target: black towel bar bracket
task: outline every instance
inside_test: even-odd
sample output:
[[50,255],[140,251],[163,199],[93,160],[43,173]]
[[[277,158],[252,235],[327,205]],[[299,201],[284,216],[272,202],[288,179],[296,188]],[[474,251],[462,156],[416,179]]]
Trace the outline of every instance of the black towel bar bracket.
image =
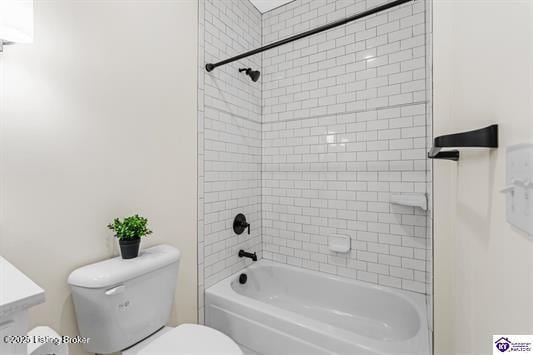
[[440,159],[458,161],[460,156],[459,150],[455,149],[442,151],[443,148],[467,148],[471,147],[486,148],[498,148],[498,125],[496,124],[481,129],[436,137],[434,140],[434,145],[428,154],[428,158],[433,159]]

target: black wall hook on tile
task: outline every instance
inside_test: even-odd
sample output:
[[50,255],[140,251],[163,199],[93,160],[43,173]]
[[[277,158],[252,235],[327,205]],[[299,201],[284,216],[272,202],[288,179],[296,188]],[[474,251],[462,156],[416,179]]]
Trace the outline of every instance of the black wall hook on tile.
[[457,161],[459,160],[460,152],[455,149],[453,150],[441,151],[442,148],[480,147],[483,148],[498,148],[498,125],[496,124],[481,129],[460,133],[441,136],[434,138],[434,145],[428,154],[428,158],[433,159],[441,159]]

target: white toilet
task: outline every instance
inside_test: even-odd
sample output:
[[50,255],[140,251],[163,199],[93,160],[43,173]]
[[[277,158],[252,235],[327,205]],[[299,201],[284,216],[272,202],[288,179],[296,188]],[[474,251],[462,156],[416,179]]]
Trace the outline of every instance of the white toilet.
[[242,355],[242,351],[236,343],[224,334],[214,329],[200,325],[186,324],[173,328],[165,326],[169,319],[173,301],[180,258],[180,251],[166,244],[145,249],[138,258],[125,260],[118,257],[82,267],[72,272],[68,279],[71,289],[80,336],[91,339],[84,346],[85,350],[92,353],[104,354],[122,351],[123,355]]

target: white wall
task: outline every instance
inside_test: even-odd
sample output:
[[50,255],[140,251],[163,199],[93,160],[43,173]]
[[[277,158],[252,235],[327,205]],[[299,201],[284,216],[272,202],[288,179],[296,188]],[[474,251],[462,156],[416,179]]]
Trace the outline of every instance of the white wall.
[[[173,322],[196,322],[196,107],[197,1],[93,1],[55,0],[51,1],[35,1],[35,43],[31,45],[8,46],[0,56],[0,203],[0,253],[45,289],[47,302],[31,311],[32,324],[49,324],[65,335],[77,334],[69,291],[66,281],[69,273],[79,266],[109,257],[117,252],[111,233],[105,226],[113,217],[139,213],[149,218],[154,233],[142,244],[170,243],[183,251]],[[72,347],[73,354],[81,354],[80,349]]]
[[492,123],[500,123],[500,149],[493,151],[464,151],[459,162],[435,161],[435,335],[436,354],[492,354],[492,334],[533,334],[533,238],[512,229],[505,221],[504,196],[497,191],[504,185],[505,146],[533,140],[533,2],[528,0],[516,1],[461,1],[435,0],[434,5],[434,73],[435,135],[484,127]]

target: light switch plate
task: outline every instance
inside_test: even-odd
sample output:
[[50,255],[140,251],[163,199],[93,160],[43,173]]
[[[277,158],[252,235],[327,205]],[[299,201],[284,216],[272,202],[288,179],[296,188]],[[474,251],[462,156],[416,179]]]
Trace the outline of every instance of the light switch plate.
[[506,216],[508,223],[525,232],[533,236],[533,144],[520,144],[507,147],[506,178],[506,186],[502,191],[506,193]]

